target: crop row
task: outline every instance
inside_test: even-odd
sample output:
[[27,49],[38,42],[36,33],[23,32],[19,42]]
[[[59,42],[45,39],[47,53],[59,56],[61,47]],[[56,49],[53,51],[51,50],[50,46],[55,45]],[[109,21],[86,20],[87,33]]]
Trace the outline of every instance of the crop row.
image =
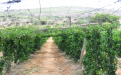
[[13,28],[15,29],[8,29],[0,30],[0,50],[3,54],[3,55],[0,60],[0,73],[2,73],[2,71],[5,67],[8,73],[11,67],[11,63],[13,62],[15,63],[19,62],[22,62],[26,60],[27,60],[31,53],[35,53],[42,45],[47,39],[48,38],[42,37],[41,32],[40,34],[37,30],[25,28],[17,28],[19,29]]
[[[82,62],[85,68],[84,75],[116,75],[115,72],[118,69],[116,68],[117,62],[117,58],[116,60],[117,52],[120,55],[121,50],[120,46],[121,48],[120,42],[120,38],[118,34],[121,34],[121,32],[113,32],[113,28],[114,30],[116,26],[114,25],[108,25],[104,27],[98,25],[96,26],[91,26],[87,27],[85,31],[83,30],[85,29],[75,29],[71,28],[66,30],[60,31],[59,30],[55,32],[60,32],[59,36],[54,37],[55,43],[58,45],[59,49],[60,49],[66,52],[66,54],[70,55],[70,57],[74,58],[75,61],[79,60],[84,38],[86,38],[86,55],[85,53],[83,60],[82,58]],[[116,37],[114,36],[117,35]]]
[[86,28],[77,27],[61,30],[63,29],[48,29],[47,32],[43,33],[42,31],[33,29],[27,28],[10,29],[0,30],[0,50],[3,54],[3,57],[1,57],[0,66],[0,72],[2,72],[3,68],[6,67],[8,72],[10,70],[11,62],[17,63],[18,61],[21,62],[27,60],[31,53],[35,53],[42,45],[47,39],[47,37],[54,37],[55,42],[61,50],[65,51],[67,55],[68,55],[76,61],[78,61],[80,58],[81,51],[83,44],[84,38],[86,38],[86,53],[82,61],[83,64],[85,69],[84,74],[85,75],[111,75],[109,74],[115,75],[116,68],[117,62],[116,55],[121,56],[120,54],[121,52],[120,48],[121,46],[120,41],[121,41],[120,37],[121,33],[120,31],[113,31],[113,28],[115,28],[115,25],[108,25],[104,27],[98,25],[96,26],[90,26]]

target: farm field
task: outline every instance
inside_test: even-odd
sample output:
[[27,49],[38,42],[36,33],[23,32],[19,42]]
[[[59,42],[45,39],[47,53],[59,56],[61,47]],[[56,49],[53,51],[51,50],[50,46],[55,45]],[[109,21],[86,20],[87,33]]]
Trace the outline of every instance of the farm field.
[[[107,4],[109,3],[109,5],[106,5],[106,1],[99,0],[101,1],[90,1],[88,5],[86,1],[81,2],[73,1],[68,1],[66,4],[66,1],[45,1],[46,3],[43,3],[44,1],[38,0],[22,0],[9,0],[7,3],[2,0],[0,2],[0,59],[0,75],[121,75],[121,13],[121,7],[117,8],[121,0],[119,0],[116,2],[111,1],[107,1]],[[22,9],[20,4],[20,8],[18,3],[23,2]],[[90,7],[91,4],[97,6],[95,7]],[[40,7],[33,8],[37,5]],[[116,3],[117,7],[113,7]],[[48,5],[47,8],[43,6]],[[30,4],[30,9],[29,7]]]
[[54,41],[51,36],[47,41],[41,48],[41,50],[37,51],[35,54],[31,55],[29,59],[26,62],[22,63],[19,65],[14,66],[11,70],[11,73],[5,74],[6,75],[80,75],[82,74],[81,70],[82,71],[78,63],[76,63],[71,59],[70,59],[66,56],[64,52],[60,51],[59,50],[55,43],[54,42]]
[[[40,75],[38,74],[47,75],[51,74],[54,75],[83,75],[81,74],[88,75],[93,70],[92,74],[95,75],[99,74],[100,75],[104,75],[112,73],[116,75],[120,75],[121,65],[120,52],[120,40],[121,42],[120,36],[121,32],[114,29],[118,26],[112,25],[102,26],[98,25],[94,26],[89,25],[89,26],[85,28],[83,27],[75,27],[69,28],[65,30],[61,29],[57,29],[47,28],[45,32],[45,30],[26,28],[22,28],[22,27],[16,29],[16,28],[10,29],[12,28],[2,29],[0,34],[1,36],[0,48],[2,53],[1,52],[2,59],[1,57],[0,66],[1,64],[0,70],[3,75]],[[86,38],[86,42],[85,47],[86,53],[81,61],[80,60],[80,55],[83,47],[84,39],[85,38]],[[116,61],[117,62],[119,63],[117,65]],[[82,62],[82,64],[79,63]],[[3,57],[2,55],[3,52]],[[4,72],[6,71],[7,73]]]
[[[38,51],[34,54],[30,55],[29,59],[26,61],[17,65],[12,66],[12,68],[10,72],[11,73],[4,74],[7,75],[82,75],[82,72],[83,68],[80,68],[82,67],[78,64],[80,63],[76,63],[71,59],[67,56],[66,57],[65,52],[61,51],[60,52],[57,46],[54,42],[53,38],[51,36],[47,41],[42,47],[41,50]],[[120,69],[119,65],[121,65],[121,58],[118,58],[118,68],[116,72],[118,74],[116,75],[121,75],[121,67]],[[1,56],[3,55],[1,54],[0,54]]]

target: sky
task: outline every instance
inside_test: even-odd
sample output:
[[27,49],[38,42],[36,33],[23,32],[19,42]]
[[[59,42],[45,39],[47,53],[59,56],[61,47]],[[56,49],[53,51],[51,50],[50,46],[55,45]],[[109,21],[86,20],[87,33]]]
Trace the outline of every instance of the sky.
[[[105,8],[108,9],[115,9],[115,10],[121,7],[121,1],[117,3],[113,3],[119,1],[117,0],[40,0],[41,6],[41,8],[52,7],[67,6],[71,6],[69,7],[73,6],[71,7],[75,6],[90,7],[96,8],[100,8],[106,6]],[[1,10],[6,10],[8,6],[11,6],[10,10],[11,9],[30,9],[39,8],[40,7],[39,2],[39,0],[21,0],[21,2],[20,3],[8,4],[10,5],[4,4],[0,4],[0,9]],[[2,2],[6,2],[10,0],[0,0],[0,3]]]

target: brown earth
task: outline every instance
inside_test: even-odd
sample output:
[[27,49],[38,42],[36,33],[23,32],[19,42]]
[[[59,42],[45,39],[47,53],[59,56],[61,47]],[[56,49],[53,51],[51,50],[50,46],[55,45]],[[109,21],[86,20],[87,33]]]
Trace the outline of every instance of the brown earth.
[[117,75],[121,75],[121,58],[116,58],[118,59],[117,66],[117,72],[116,70]]

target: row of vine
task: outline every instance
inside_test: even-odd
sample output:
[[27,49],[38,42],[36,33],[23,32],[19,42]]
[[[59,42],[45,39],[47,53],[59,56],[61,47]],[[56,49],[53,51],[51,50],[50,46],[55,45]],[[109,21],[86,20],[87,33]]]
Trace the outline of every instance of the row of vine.
[[[116,67],[117,63],[117,58],[116,60],[117,53],[116,44],[118,45],[116,39],[116,37],[114,40],[114,35],[113,28],[117,27],[114,25],[108,25],[104,27],[98,25],[96,26],[90,26],[86,28],[86,31],[83,31],[83,29],[77,29],[71,28],[64,30],[58,30],[55,32],[59,33],[60,36],[58,36],[54,37],[55,42],[61,50],[65,51],[67,55],[70,55],[70,57],[74,58],[75,61],[79,60],[84,38],[86,38],[87,39],[86,44],[86,54],[84,56],[83,60],[82,60],[85,70],[83,74],[86,75],[116,75],[115,73],[117,69]],[[118,47],[118,49],[120,49],[119,46]]]
[[11,67],[11,63],[14,62],[14,63],[26,61],[29,57],[31,53],[35,53],[42,45],[46,40],[48,38],[43,37],[38,31],[34,29],[24,28],[16,28],[18,29],[14,28],[12,29],[10,28],[6,29],[0,30],[0,50],[3,54],[2,58],[1,56],[0,65],[0,73],[2,73],[2,70],[5,68],[7,71],[8,73]]

